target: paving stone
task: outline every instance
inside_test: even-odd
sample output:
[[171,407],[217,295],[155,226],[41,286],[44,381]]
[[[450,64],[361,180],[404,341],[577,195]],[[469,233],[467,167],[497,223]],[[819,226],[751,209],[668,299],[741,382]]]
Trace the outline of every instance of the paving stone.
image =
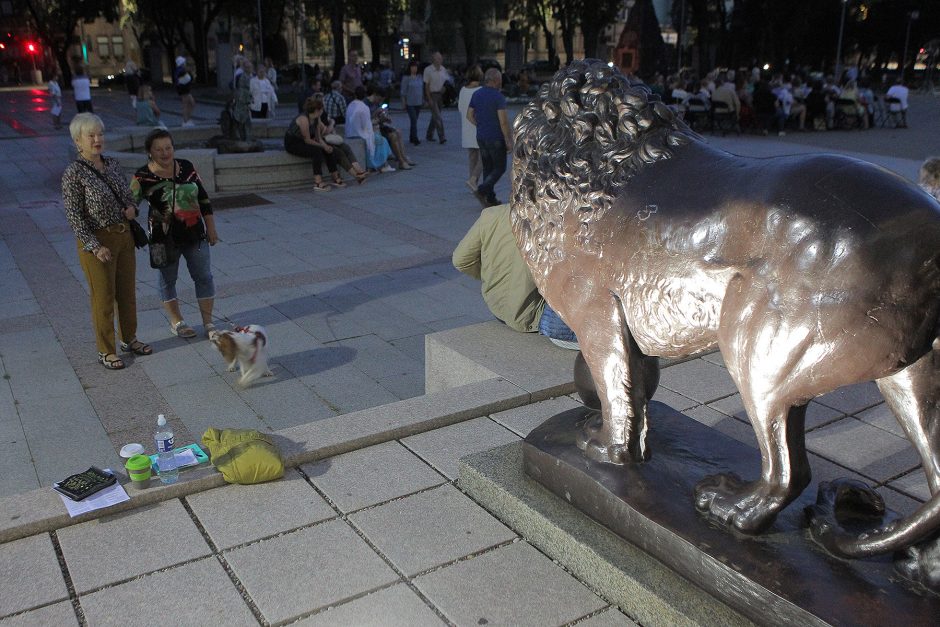
[[838,421],[807,433],[806,438],[807,449],[880,482],[886,481],[917,466],[920,460],[906,439],[901,438],[851,417],[847,417]]
[[210,554],[210,549],[179,500],[175,499],[126,513],[114,515],[60,529],[57,534],[76,591],[80,593]]
[[908,516],[914,513],[919,507],[923,505],[922,501],[910,497],[886,486],[883,486],[875,490],[884,498],[886,507],[898,513],[903,516]]
[[73,395],[53,397],[20,402],[17,408],[29,447],[36,474],[42,485],[48,485],[73,473],[87,469],[89,465],[117,467],[120,462],[112,444],[97,415],[83,392]]
[[737,392],[735,385],[726,369],[712,363],[696,359],[664,368],[661,372],[660,381],[661,386],[701,403],[707,403]]
[[930,497],[930,490],[926,475],[923,471],[921,466],[912,471],[890,482],[889,486],[906,494],[914,497],[922,501],[927,501]]
[[663,403],[676,410],[681,412],[701,404],[697,402],[660,385],[657,389],[652,400]]
[[450,484],[352,514],[349,519],[399,570],[410,576],[513,539],[517,535]]
[[79,623],[72,605],[70,601],[63,601],[58,603],[4,619],[0,619],[0,624],[4,627],[69,627],[73,626],[78,627]]
[[889,432],[897,436],[906,438],[907,437],[894,415],[886,403],[882,402],[870,408],[855,414],[858,419],[864,422]]
[[339,413],[347,413],[391,403],[399,399],[373,379],[351,364],[347,364],[302,377],[299,379]]
[[282,370],[278,378],[260,386],[252,386],[247,389],[237,391],[240,397],[245,400],[263,422],[272,430],[278,430],[319,420],[336,415],[337,412],[297,379],[287,378],[287,372]]
[[446,479],[397,442],[387,442],[327,459],[321,462],[301,466],[304,471],[315,485],[327,495],[340,510],[349,512],[445,483]]
[[[174,385],[161,390],[175,413],[191,433],[198,437],[209,427],[243,428],[267,431],[266,426],[251,409],[232,389],[230,384],[217,377],[213,377],[200,381],[183,383]],[[229,373],[233,383],[238,373]]]
[[576,624],[580,627],[637,627],[637,623],[635,622],[615,608],[612,607]]
[[402,443],[451,480],[457,479],[458,462],[460,458],[472,453],[489,449],[518,440],[516,434],[486,418],[477,418],[403,439]]
[[397,584],[344,604],[333,607],[292,624],[296,627],[432,627],[445,624],[406,584]]
[[[141,366],[156,386],[162,388],[177,384],[200,381],[216,375],[216,371],[204,360],[191,344],[179,345],[179,338],[174,338],[170,341],[174,345],[172,349],[157,350],[145,360],[141,360]],[[197,332],[201,333],[202,329],[198,327]],[[151,342],[152,347],[156,342]]]
[[[758,446],[754,430],[750,425],[711,408],[706,405],[701,405],[683,412],[685,415],[701,423],[712,427],[716,430],[756,449]],[[657,425],[653,423],[650,428],[655,429]]]
[[843,387],[817,398],[819,403],[847,414],[853,414],[872,406],[884,400],[875,382],[865,382]]
[[566,396],[562,396],[535,404],[531,404],[501,412],[494,413],[490,416],[494,421],[523,438],[533,429],[540,425],[551,417],[559,413],[582,406],[581,404]]
[[267,621],[272,623],[286,620],[342,601],[396,581],[399,577],[343,520],[334,520],[226,552],[225,558]]
[[4,616],[67,598],[69,594],[49,534],[40,534],[0,545],[0,616]]
[[526,626],[562,625],[604,607],[608,604],[531,546],[524,542],[517,542],[416,578],[413,583],[451,621],[459,625],[477,625],[488,624]]
[[186,500],[218,549],[224,549],[327,519],[336,516],[335,512],[317,492],[295,470],[289,469],[282,480],[254,485],[230,485],[189,496]]
[[88,625],[125,627],[137,609],[150,609],[153,618],[158,617],[160,608],[167,612],[166,619],[177,624],[206,625],[258,625],[256,620],[241,595],[215,557],[211,557],[149,575],[79,597]]
[[[813,429],[843,417],[843,413],[812,400],[807,407],[805,423],[807,429]],[[740,394],[733,395],[708,404],[709,406],[723,413],[749,423],[750,420],[743,406]]]

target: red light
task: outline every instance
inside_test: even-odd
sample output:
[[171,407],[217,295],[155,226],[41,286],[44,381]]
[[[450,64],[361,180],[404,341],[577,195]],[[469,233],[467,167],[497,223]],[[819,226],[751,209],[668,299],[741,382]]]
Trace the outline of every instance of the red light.
[[6,46],[4,43],[0,43],[0,50],[5,50]]
[[32,54],[36,53],[37,49],[36,45],[32,42],[27,43],[27,49],[30,54]]

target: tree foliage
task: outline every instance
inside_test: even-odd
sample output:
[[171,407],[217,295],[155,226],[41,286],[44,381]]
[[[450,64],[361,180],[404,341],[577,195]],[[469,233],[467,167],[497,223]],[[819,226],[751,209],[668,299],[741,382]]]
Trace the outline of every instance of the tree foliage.
[[81,21],[89,22],[99,17],[112,21],[118,18],[118,0],[21,0],[21,8],[25,8],[36,27],[37,33],[47,49],[52,50],[63,74],[63,84],[68,85],[71,81],[71,68],[68,56],[68,49],[75,41],[75,31]]

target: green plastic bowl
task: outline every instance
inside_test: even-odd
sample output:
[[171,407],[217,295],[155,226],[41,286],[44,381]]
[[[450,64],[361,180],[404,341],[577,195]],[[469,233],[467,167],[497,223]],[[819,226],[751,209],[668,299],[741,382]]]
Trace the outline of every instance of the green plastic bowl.
[[149,457],[141,454],[137,454],[130,457],[126,462],[125,467],[132,481],[137,482],[147,482],[151,477],[151,461]]

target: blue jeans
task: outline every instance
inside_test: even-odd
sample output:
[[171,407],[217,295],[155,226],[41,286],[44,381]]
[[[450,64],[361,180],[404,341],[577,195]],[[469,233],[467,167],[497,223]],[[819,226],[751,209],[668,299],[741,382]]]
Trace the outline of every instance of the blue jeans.
[[[199,241],[182,247],[181,258],[185,258],[188,271],[195,285],[196,298],[200,300],[214,298],[215,294],[214,283],[210,267],[210,246],[206,240]],[[178,277],[179,259],[174,263],[159,270],[159,288],[162,302],[177,300],[176,282]]]
[[418,119],[421,107],[420,105],[408,105],[406,108],[409,116],[410,124],[410,137],[409,141],[416,144],[419,140],[418,135]]
[[488,202],[497,202],[494,190],[495,185],[505,172],[507,165],[507,148],[503,139],[493,140],[487,140],[478,138],[478,142],[482,167],[482,175],[477,189],[479,193],[483,195]]

